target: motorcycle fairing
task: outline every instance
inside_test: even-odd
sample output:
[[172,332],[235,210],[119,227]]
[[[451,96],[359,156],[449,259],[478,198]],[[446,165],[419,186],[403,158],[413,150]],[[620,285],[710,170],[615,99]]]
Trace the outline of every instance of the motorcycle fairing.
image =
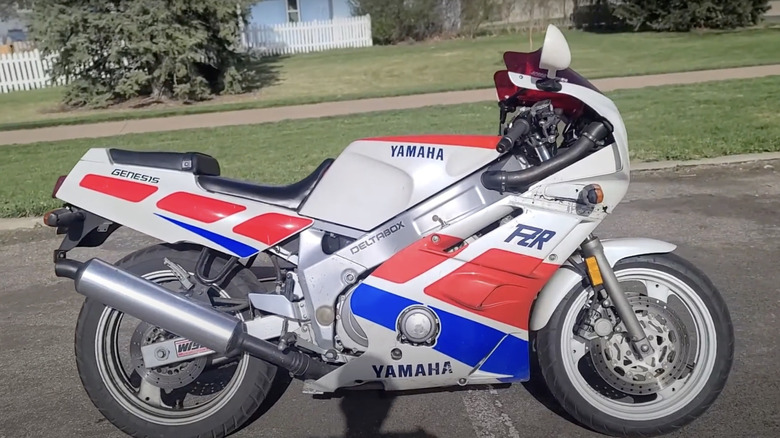
[[[387,390],[453,385],[463,378],[470,383],[495,383],[527,380],[529,376],[528,327],[531,307],[538,292],[579,244],[599,223],[598,217],[583,217],[575,213],[535,207],[529,202],[523,214],[459,249],[448,253],[447,248],[464,239],[445,234],[446,230],[424,237],[405,248],[376,269],[349,294],[346,302],[368,338],[368,349],[362,354],[310,386],[325,393],[336,388],[370,382],[381,382]],[[422,305],[433,311],[440,322],[440,331],[433,346],[412,345],[399,340],[399,317],[406,308]],[[401,359],[391,357],[393,348],[401,351]],[[428,373],[428,368],[435,372],[437,363],[441,372]],[[511,203],[506,197],[497,203]],[[412,376],[407,373],[409,367],[415,372]]]
[[205,191],[198,186],[193,173],[131,165],[116,165],[111,162],[107,148],[94,148],[87,151],[67,177],[57,193],[59,199],[122,225],[129,227],[166,242],[191,242],[213,248],[241,258],[249,257],[296,234],[312,225],[313,219],[303,217],[290,210],[270,205]]

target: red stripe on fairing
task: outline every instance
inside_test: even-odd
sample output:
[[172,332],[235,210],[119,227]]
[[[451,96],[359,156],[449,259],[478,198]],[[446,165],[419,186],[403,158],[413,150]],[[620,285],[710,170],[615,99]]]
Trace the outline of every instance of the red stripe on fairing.
[[395,283],[402,284],[426,272],[457,254],[465,247],[450,253],[443,251],[463,240],[459,238],[438,234],[438,243],[433,243],[431,236],[418,240],[397,253],[377,268],[371,275]]
[[245,206],[223,201],[216,199],[185,192],[175,192],[158,201],[157,207],[168,212],[206,223],[212,223],[229,216],[246,210]]
[[557,270],[559,265],[544,263],[542,259],[497,249],[491,249],[425,288],[425,294],[465,310],[524,330],[528,330],[531,306],[540,290]]
[[79,185],[85,188],[131,202],[139,202],[145,199],[158,190],[157,186],[94,174],[88,174],[80,181]]
[[233,232],[250,238],[270,246],[283,240],[310,226],[314,222],[310,219],[297,217],[276,213],[266,213],[255,217],[235,226]]
[[412,135],[408,136],[394,136],[367,138],[361,140],[370,141],[375,141],[401,143],[426,144],[472,147],[477,148],[494,149],[501,138],[497,136],[481,135]]

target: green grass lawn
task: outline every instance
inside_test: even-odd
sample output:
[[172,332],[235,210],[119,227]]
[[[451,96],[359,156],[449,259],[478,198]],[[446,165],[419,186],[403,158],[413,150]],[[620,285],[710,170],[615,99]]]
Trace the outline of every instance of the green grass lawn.
[[[146,109],[60,112],[56,109],[63,89],[57,88],[0,94],[0,130],[137,118],[154,117],[372,97],[479,88],[492,86],[492,74],[503,67],[502,53],[509,50],[527,51],[531,48],[527,34],[510,34],[491,37],[437,41],[417,44],[328,51],[266,60],[262,65],[266,85],[258,91],[245,95],[228,97],[195,105],[162,107]],[[571,30],[566,32],[572,51],[572,67],[588,78],[634,75],[780,63],[780,27],[729,32],[596,34]],[[543,34],[535,34],[533,50],[541,46]]]
[[[127,135],[112,138],[80,140],[8,146],[0,146],[4,159],[0,163],[0,217],[35,216],[59,204],[48,196],[58,175],[67,173],[89,147],[120,147],[138,150],[199,151],[218,157],[223,169],[223,175],[270,183],[289,183],[311,172],[324,158],[337,156],[350,141],[366,136],[435,133],[494,134],[497,126],[497,108],[493,102],[433,107],[402,111],[381,112],[343,117],[160,133]],[[723,155],[780,150],[780,116],[776,110],[780,98],[780,76],[759,79],[726,81],[692,85],[625,90],[611,93],[627,122],[632,160],[648,161],[668,159],[691,159]]]

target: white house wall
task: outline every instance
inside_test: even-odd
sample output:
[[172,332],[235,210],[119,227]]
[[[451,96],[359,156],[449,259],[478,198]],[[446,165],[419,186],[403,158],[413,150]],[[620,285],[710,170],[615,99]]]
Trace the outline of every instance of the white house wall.
[[[333,18],[343,18],[352,16],[350,4],[349,0],[299,0],[298,4],[301,21],[304,22],[318,20],[329,20]],[[252,5],[250,23],[257,25],[270,26],[287,23],[287,0],[265,0]]]

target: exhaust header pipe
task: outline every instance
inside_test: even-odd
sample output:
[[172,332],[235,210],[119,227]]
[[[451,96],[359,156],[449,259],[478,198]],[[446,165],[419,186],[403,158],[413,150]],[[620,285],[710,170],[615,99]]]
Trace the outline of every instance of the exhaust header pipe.
[[242,321],[198,302],[188,299],[152,282],[98,259],[94,258],[84,263],[73,260],[58,260],[55,265],[55,275],[73,279],[76,291],[89,298],[209,348],[223,355],[238,350],[286,369],[296,376],[309,379],[316,379],[332,371],[336,367],[316,360],[297,350],[281,351],[272,343],[249,335]]

